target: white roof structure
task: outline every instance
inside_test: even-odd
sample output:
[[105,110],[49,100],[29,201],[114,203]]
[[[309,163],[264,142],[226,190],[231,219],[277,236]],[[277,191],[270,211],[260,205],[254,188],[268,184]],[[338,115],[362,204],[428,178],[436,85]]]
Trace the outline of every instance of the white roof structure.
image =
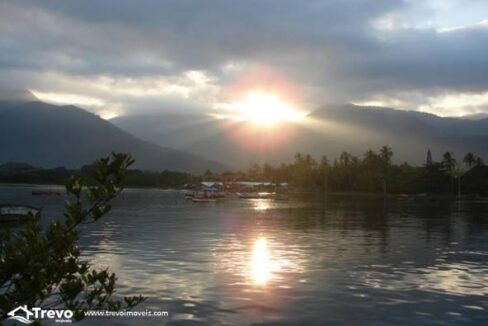
[[269,186],[274,186],[287,187],[288,185],[288,183],[277,183],[277,184],[270,182],[255,182],[243,181],[239,181],[234,183],[236,184],[249,187]]
[[223,183],[221,182],[216,182],[208,181],[206,182],[201,182],[201,185],[205,187],[210,188],[217,186],[222,187],[223,185]]
[[[231,183],[236,184],[241,186],[253,188],[254,187],[269,187],[276,186],[285,188],[288,187],[288,183],[276,183],[264,181],[237,181]],[[200,184],[205,188],[214,188],[223,187],[224,183],[223,182],[213,181],[205,181]]]

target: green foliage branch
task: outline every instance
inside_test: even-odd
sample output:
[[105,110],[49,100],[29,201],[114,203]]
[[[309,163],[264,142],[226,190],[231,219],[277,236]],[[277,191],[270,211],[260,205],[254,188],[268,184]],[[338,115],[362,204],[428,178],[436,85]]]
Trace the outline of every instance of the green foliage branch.
[[5,319],[9,311],[21,305],[46,309],[68,309],[73,311],[75,320],[82,320],[86,310],[110,310],[131,309],[145,299],[141,296],[127,296],[122,300],[112,298],[115,292],[117,276],[106,269],[98,270],[92,267],[88,261],[82,259],[81,250],[77,244],[81,225],[96,222],[111,210],[110,202],[120,194],[123,189],[122,184],[127,168],[135,161],[127,154],[113,152],[110,157],[103,158],[96,161],[93,176],[96,185],[86,186],[81,177],[73,176],[65,187],[71,198],[66,201],[63,219],[51,221],[47,228],[43,229],[40,223],[40,212],[21,228],[17,230],[3,230],[0,236],[0,320]]

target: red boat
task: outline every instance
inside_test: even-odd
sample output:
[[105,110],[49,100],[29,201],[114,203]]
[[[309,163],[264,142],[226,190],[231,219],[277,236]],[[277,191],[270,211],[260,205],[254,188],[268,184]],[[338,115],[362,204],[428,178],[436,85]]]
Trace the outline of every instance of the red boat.
[[61,192],[60,191],[50,190],[33,190],[32,193],[33,196],[60,196],[61,194]]

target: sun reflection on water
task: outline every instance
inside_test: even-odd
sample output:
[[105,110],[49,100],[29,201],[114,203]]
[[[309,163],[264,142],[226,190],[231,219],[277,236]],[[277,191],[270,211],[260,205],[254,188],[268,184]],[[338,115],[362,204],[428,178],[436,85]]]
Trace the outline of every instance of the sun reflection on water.
[[270,201],[267,199],[256,199],[255,201],[254,210],[259,211],[265,211],[271,208]]
[[271,257],[267,242],[265,238],[259,238],[254,244],[252,253],[251,270],[251,274],[253,282],[258,285],[265,285],[271,277],[271,270],[270,265]]
[[251,254],[250,273],[252,281],[255,285],[265,286],[273,277],[273,273],[278,272],[280,268],[278,261],[273,257],[268,245],[267,238],[261,237],[254,241],[252,252]]

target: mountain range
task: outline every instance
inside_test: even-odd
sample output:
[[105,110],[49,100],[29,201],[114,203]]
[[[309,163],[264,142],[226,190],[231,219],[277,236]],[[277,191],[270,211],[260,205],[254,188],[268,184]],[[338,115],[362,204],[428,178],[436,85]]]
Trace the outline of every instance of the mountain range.
[[343,151],[359,156],[369,149],[377,150],[385,144],[393,148],[395,162],[400,163],[404,161],[414,164],[424,164],[427,150],[431,150],[435,159],[440,160],[444,151],[452,151],[459,160],[470,151],[488,160],[488,119],[458,118],[448,118],[426,113],[385,108],[344,105],[325,106],[312,112],[300,123],[284,123],[269,127],[252,127],[248,122],[214,118],[206,114],[188,113],[166,113],[121,116],[108,121],[75,106],[57,106],[41,102],[28,92],[0,92],[0,163],[19,162],[45,168],[64,166],[68,168],[77,168],[113,151],[130,152],[136,159],[136,168],[156,171],[169,170],[196,173],[201,173],[207,169],[218,171],[247,168],[253,163],[266,163],[277,164],[291,161],[296,152],[308,153],[317,158],[325,154],[331,160]]
[[9,97],[4,96],[0,102],[0,163],[15,162],[27,163],[36,166],[46,168],[62,166],[69,168],[76,168],[91,163],[97,158],[108,155],[113,151],[130,153],[136,160],[134,168],[157,171],[168,170],[197,173],[203,173],[207,168],[218,171],[225,169],[222,164],[179,150],[153,144],[142,140],[104,120],[95,115],[75,106],[58,106],[40,102],[26,93],[9,93]]
[[421,164],[425,162],[427,149],[431,150],[435,159],[440,160],[443,152],[452,151],[459,160],[469,151],[488,159],[488,119],[449,118],[421,112],[397,110],[390,108],[366,107],[351,105],[334,105],[323,107],[311,112],[303,122],[282,124],[269,129],[265,128],[250,130],[247,122],[217,119],[202,115],[168,114],[153,115],[123,116],[110,120],[116,125],[148,141],[194,153],[206,157],[210,157],[238,168],[247,168],[254,162],[275,164],[291,161],[296,152],[308,153],[318,158],[324,154],[330,159],[339,156],[343,150],[359,156],[369,149],[377,150],[385,144],[393,148],[395,162],[401,163],[405,161],[414,164]]

